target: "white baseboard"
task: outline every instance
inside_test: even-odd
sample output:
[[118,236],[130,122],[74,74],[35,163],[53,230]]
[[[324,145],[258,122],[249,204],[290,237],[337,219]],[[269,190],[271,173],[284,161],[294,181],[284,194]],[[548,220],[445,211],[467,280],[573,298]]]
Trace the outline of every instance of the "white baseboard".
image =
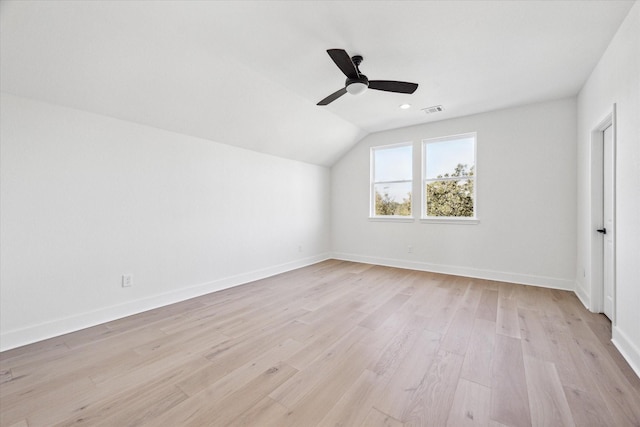
[[326,253],[237,275],[183,288],[177,290],[91,311],[7,332],[0,334],[0,351],[3,351],[62,335],[118,319],[200,296],[265,278],[326,260],[330,258],[329,253]]
[[591,304],[590,297],[579,282],[576,282],[575,285],[574,292],[578,298],[582,303],[587,310],[591,310]]
[[575,284],[573,280],[562,279],[542,276],[538,276],[465,267],[435,264],[397,259],[393,259],[334,252],[331,258],[342,260],[372,264],[430,272],[462,276],[482,279],[499,281],[557,289],[563,290],[574,291]]
[[638,376],[640,378],[640,349],[636,346],[632,342],[625,333],[624,333],[618,328],[614,326],[612,329],[612,342]]

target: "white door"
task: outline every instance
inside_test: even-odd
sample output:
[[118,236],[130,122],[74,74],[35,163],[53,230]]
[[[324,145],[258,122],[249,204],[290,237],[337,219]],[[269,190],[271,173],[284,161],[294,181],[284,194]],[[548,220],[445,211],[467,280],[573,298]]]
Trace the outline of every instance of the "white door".
[[603,222],[605,233],[603,234],[604,242],[603,279],[604,313],[609,319],[613,319],[614,297],[614,238],[615,234],[614,213],[614,171],[615,166],[614,162],[613,131],[613,127],[609,126],[603,133],[603,196]]

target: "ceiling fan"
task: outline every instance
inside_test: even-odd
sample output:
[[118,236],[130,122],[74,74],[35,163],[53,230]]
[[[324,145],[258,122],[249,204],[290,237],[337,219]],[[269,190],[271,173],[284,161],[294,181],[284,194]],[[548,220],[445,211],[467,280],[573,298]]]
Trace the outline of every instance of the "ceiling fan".
[[328,49],[327,52],[334,62],[347,78],[345,83],[345,87],[333,93],[316,104],[322,106],[327,105],[346,93],[357,95],[363,93],[367,88],[384,91],[410,94],[414,93],[419,84],[399,81],[381,80],[370,80],[363,74],[359,71],[359,66],[364,57],[358,55],[350,57],[344,49]]

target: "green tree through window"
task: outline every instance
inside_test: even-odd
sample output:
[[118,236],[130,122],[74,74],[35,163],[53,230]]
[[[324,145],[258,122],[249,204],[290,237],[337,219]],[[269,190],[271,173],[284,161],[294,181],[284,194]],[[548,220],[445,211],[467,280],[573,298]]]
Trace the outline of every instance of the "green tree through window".
[[426,211],[426,216],[437,217],[474,217],[474,180],[469,178],[474,177],[474,165],[469,169],[468,165],[458,164],[453,173],[451,174],[438,175],[438,178],[442,178],[461,177],[457,180],[438,180],[430,182],[426,184],[426,198],[427,202]]
[[388,193],[380,194],[380,192],[376,191],[375,196],[375,215],[378,216],[394,215],[399,216],[411,216],[411,193],[407,193],[407,197],[403,198],[403,202],[398,202],[391,198]]

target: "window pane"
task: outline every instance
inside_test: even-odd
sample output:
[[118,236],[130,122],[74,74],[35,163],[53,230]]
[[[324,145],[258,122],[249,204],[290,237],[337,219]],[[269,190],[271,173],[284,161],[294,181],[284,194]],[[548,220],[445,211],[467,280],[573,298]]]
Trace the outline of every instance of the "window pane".
[[374,182],[387,181],[391,181],[412,180],[412,145],[378,149],[374,149]]
[[465,137],[458,139],[438,142],[426,143],[425,146],[426,164],[425,179],[433,179],[451,176],[474,176],[474,137]]
[[411,216],[411,181],[406,183],[378,184],[374,185],[374,216],[392,215]]
[[474,180],[461,179],[461,180],[435,181],[426,183],[426,215],[433,217],[474,217],[474,188],[473,190]]

